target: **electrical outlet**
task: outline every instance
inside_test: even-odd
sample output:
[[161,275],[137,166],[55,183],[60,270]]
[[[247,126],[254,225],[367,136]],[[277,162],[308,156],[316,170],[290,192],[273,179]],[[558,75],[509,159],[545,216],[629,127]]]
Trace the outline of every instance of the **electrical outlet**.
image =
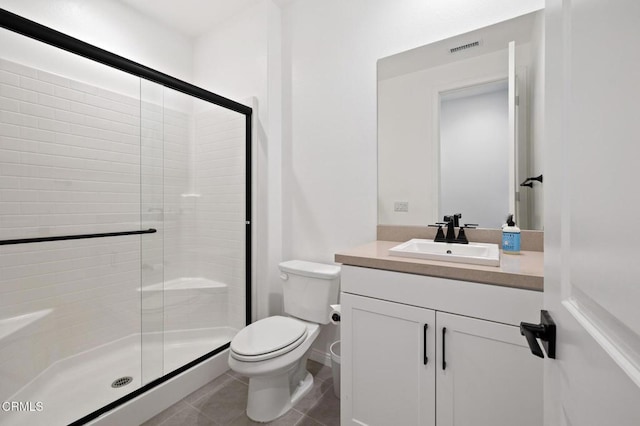
[[394,211],[397,212],[408,212],[409,208],[408,203],[407,201],[399,201],[394,203]]

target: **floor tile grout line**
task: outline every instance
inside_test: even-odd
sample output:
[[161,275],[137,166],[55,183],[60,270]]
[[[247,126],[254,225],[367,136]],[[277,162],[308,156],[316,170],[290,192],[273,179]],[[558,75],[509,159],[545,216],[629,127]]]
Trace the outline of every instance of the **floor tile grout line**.
[[294,407],[294,408],[291,409],[291,411],[294,411],[299,413],[303,415],[304,415],[304,412],[301,411]]
[[[220,423],[214,419],[213,419],[204,412],[196,407],[191,406],[199,413],[199,414],[212,422],[214,424],[211,426],[222,426],[222,423]],[[241,416],[239,416],[235,418],[231,421],[235,420]],[[192,404],[187,403],[190,405]]]
[[[246,413],[246,408],[243,412],[236,417],[229,421],[229,425],[234,423],[236,420],[245,416],[248,418],[247,414]],[[219,426],[217,425],[224,426],[222,423],[217,423],[214,419],[214,426]],[[208,416],[207,418],[209,418]],[[249,420],[251,420],[250,418]]]
[[303,414],[302,417],[293,425],[295,426],[299,425],[305,418],[306,417],[310,418],[311,419],[317,423],[322,426],[326,426],[324,423],[320,422],[314,418],[310,416]]
[[248,383],[247,383],[242,380],[241,380],[235,376],[232,375],[228,373],[224,373],[233,379],[247,386],[248,386]]
[[[183,398],[184,399],[180,400],[171,406],[166,409],[169,409],[175,406],[181,402],[183,402],[187,405],[183,408],[184,409],[178,410],[169,416],[165,419],[159,424],[156,426],[161,426],[167,423],[170,419],[188,409],[195,409],[199,411],[198,409],[194,407],[190,404]],[[162,413],[157,413],[159,414],[163,413],[161,412]]]
[[164,424],[170,419],[180,413],[188,409],[190,410],[194,410],[209,420],[213,422],[213,426],[216,426],[220,424],[213,419],[212,419],[208,416],[203,411],[198,408],[194,406],[189,402],[184,399],[182,401],[188,406],[183,409],[183,410],[178,411],[166,419],[160,424],[157,426],[161,426]]
[[[212,419],[208,416],[203,411],[196,407],[188,401],[184,400],[184,402],[188,405],[189,409],[195,410],[196,411],[200,414],[206,418],[210,420],[216,425],[219,424],[213,419]],[[195,401],[198,401],[202,398],[199,398]],[[205,395],[203,395],[203,397],[207,395],[209,395],[207,394]],[[158,425],[161,426],[163,425]]]
[[[195,403],[207,396],[222,389],[222,388],[226,387],[231,380],[227,379],[226,381],[221,384],[217,387],[199,397],[193,401]],[[183,401],[192,407],[197,409],[197,407],[190,402],[186,400],[188,396],[182,399],[182,401]],[[226,373],[222,374],[225,375],[229,377],[229,378],[233,378],[234,377]],[[219,376],[217,378],[222,377],[222,376],[223,375]],[[198,390],[194,391],[195,392]]]
[[186,404],[190,406],[189,407],[185,407],[181,410],[179,410],[169,416],[156,426],[161,426],[167,423],[170,419],[188,409],[192,409],[196,408],[189,405],[191,404]]
[[310,418],[324,426],[325,424],[314,416],[307,414],[309,413],[317,406],[321,403],[322,400],[325,396],[331,389],[332,392],[332,387],[328,387],[320,396],[316,402],[316,403],[311,406],[304,415]]
[[[209,416],[204,412],[188,401],[184,397],[183,401],[192,409],[196,410],[200,414],[212,422],[214,426],[221,426],[222,424],[217,421]],[[222,384],[215,389],[210,392],[208,392],[197,399],[193,402],[195,403],[199,401],[205,397],[215,392],[220,390],[228,385],[231,380],[227,380]],[[232,420],[232,422],[246,413],[244,412]],[[234,377],[224,372],[224,374],[232,378]],[[170,418],[174,416],[168,417]],[[160,426],[162,425],[157,425]]]

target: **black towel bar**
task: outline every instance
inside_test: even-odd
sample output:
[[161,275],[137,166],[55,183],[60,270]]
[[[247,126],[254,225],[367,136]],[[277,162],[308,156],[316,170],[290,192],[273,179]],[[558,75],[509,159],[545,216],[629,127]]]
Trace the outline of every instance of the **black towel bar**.
[[129,231],[121,232],[102,233],[92,234],[85,234],[61,236],[43,237],[30,238],[20,239],[0,240],[0,245],[9,245],[41,242],[56,241],[67,240],[84,239],[119,236],[143,234],[156,233],[157,229],[151,228],[146,230]]

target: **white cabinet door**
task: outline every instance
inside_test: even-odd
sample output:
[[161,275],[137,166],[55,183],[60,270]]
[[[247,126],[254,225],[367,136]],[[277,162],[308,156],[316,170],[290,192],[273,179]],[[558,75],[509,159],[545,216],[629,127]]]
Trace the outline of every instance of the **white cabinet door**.
[[543,361],[531,355],[524,337],[519,334],[519,327],[456,315],[437,312],[436,356],[437,426],[541,426],[543,422]]
[[341,394],[341,425],[348,425],[435,425],[435,311],[381,300],[341,293],[342,315],[341,331],[342,337]]

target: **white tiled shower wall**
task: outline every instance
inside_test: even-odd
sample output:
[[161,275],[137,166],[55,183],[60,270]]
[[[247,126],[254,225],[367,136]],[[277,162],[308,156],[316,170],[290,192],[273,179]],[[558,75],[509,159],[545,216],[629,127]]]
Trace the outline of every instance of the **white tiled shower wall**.
[[[139,100],[4,60],[0,64],[0,235],[2,239],[117,231],[139,227],[140,205]],[[5,330],[12,333],[0,340],[0,369],[3,379],[0,385],[0,395],[7,397],[24,385],[56,360],[140,330],[134,312],[139,311],[140,300],[135,291],[140,279],[139,237],[129,236],[115,239],[95,239],[3,246],[0,251],[0,311]],[[23,320],[24,327],[12,326],[11,319],[39,311],[49,313],[37,321]]]
[[[57,360],[140,331],[141,297],[138,286],[151,283],[187,276],[201,276],[228,284],[230,289],[232,326],[242,327],[244,311],[244,220],[233,212],[244,212],[244,116],[231,120],[226,112],[207,112],[194,116],[192,110],[176,111],[132,97],[0,59],[0,239],[132,230],[142,227],[157,227],[158,234],[5,246],[0,246],[0,397],[8,397]],[[193,191],[197,176],[203,190],[199,198],[182,196]],[[205,137],[195,135],[198,121]],[[207,307],[189,306],[184,310],[203,309]],[[230,147],[241,138],[239,147]],[[223,157],[214,156],[217,149]]]

